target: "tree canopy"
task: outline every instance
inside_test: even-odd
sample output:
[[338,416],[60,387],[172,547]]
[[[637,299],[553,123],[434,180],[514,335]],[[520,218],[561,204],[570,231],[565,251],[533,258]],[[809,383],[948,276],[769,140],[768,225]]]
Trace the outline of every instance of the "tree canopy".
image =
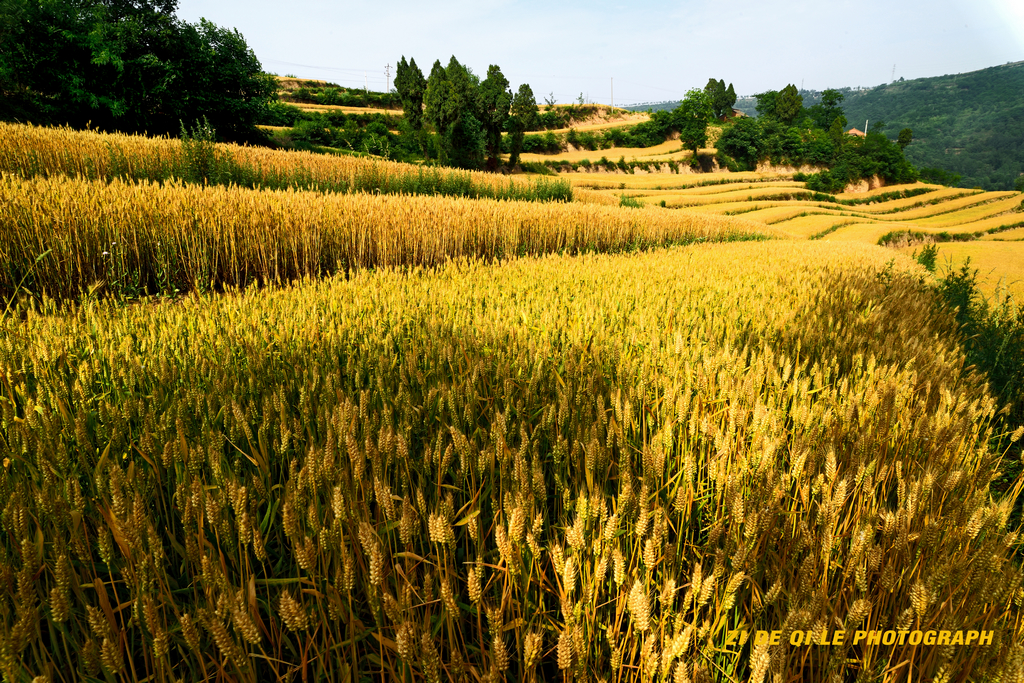
[[445,164],[466,168],[478,168],[482,166],[485,148],[485,133],[479,118],[478,79],[474,79],[466,68],[452,56],[447,67],[443,67],[439,60],[435,61],[427,82],[425,98],[425,118],[436,130],[440,138],[440,161]]
[[193,25],[175,18],[176,0],[0,0],[0,115],[3,119],[136,132],[172,134],[206,119],[225,140],[253,140],[260,137],[255,124],[275,95],[276,86],[237,31],[219,27],[205,20]]
[[732,108],[736,101],[736,96],[735,91],[731,83],[726,88],[724,80],[717,80],[711,77],[704,89],[709,98],[714,116],[720,118],[730,117],[732,114]]
[[678,108],[673,113],[676,125],[680,134],[680,139],[686,147],[695,153],[707,143],[707,127],[713,116],[713,106],[710,98],[704,90],[692,89],[686,93]]
[[402,104],[405,120],[409,123],[413,130],[418,130],[422,127],[423,115],[423,103],[427,82],[422,72],[416,64],[415,59],[411,59],[407,64],[404,54],[397,66],[394,84]]
[[524,83],[519,88],[512,100],[511,110],[507,125],[511,138],[509,167],[514,167],[518,162],[524,143],[525,131],[533,127],[538,116],[538,107],[531,87]]
[[510,115],[513,97],[508,82],[497,65],[489,65],[486,79],[480,84],[478,103],[486,140],[485,143],[487,159],[487,166],[489,170],[496,170],[500,159],[501,143],[501,134]]

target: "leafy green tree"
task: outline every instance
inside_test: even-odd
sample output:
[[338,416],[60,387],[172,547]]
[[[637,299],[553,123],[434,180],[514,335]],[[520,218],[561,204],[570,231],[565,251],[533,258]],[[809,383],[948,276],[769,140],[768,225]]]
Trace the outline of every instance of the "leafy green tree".
[[467,169],[480,169],[484,167],[486,148],[486,132],[478,118],[471,113],[467,112],[457,120],[453,127],[441,141],[443,146],[447,146],[448,163],[455,167]]
[[260,63],[237,30],[220,27],[202,18],[198,24],[181,23],[178,38],[179,51],[173,62],[173,84],[181,89],[169,88],[163,99],[164,112],[153,117],[157,130],[169,129],[184,122],[194,124],[201,118],[207,120],[221,139],[253,142],[263,140],[256,125],[265,113],[269,102],[276,98],[277,80],[263,72]]
[[529,85],[524,83],[519,88],[512,101],[510,116],[506,125],[511,138],[510,149],[509,168],[514,168],[518,162],[523,147],[526,131],[532,129],[536,124],[539,113],[538,107],[532,91]]
[[734,120],[723,132],[717,143],[718,149],[742,165],[742,170],[753,170],[762,156],[765,148],[763,133],[759,120],[748,117],[741,117]]
[[832,141],[838,155],[838,153],[846,139],[845,127],[847,124],[846,116],[841,115],[833,120],[828,129],[828,134]]
[[707,127],[713,117],[712,104],[707,94],[701,89],[691,89],[686,94],[674,113],[675,122],[680,134],[680,139],[687,148],[695,153],[707,143]]
[[452,56],[447,67],[442,67],[438,60],[434,64],[427,82],[424,117],[433,125],[439,136],[441,162],[466,168],[477,168],[482,165],[485,145],[485,134],[479,119],[476,82],[467,69]]
[[736,94],[731,83],[727,90],[724,80],[717,80],[711,77],[704,89],[710,100],[714,116],[720,118],[727,117],[731,115],[733,107],[736,101]]
[[255,125],[275,96],[276,84],[263,70],[240,34],[203,21],[194,25],[175,18],[176,0],[0,0],[0,114],[4,119],[83,127],[88,124],[100,129],[175,134],[183,124],[194,125],[205,117],[224,139],[256,140],[263,139]]
[[903,128],[899,133],[897,143],[901,150],[905,150],[908,145],[913,141],[913,133],[911,128]]
[[404,117],[414,131],[421,130],[423,121],[423,103],[427,82],[413,58],[407,63],[403,55],[397,67],[394,84],[403,108]]
[[838,90],[832,89],[828,89],[823,92],[819,103],[811,107],[808,112],[815,126],[825,130],[829,130],[834,120],[844,114],[841,104],[844,99],[844,94]]
[[775,106],[775,115],[778,120],[788,125],[792,124],[800,114],[803,108],[803,100],[795,85],[789,84],[779,93]]
[[499,67],[495,65],[489,65],[487,76],[479,88],[479,105],[481,122],[485,133],[486,141],[487,166],[488,170],[496,170],[500,160],[501,142],[501,134],[504,129],[510,114],[513,96],[508,81],[503,75]]
[[1024,172],[1023,174],[1018,175],[1014,183],[1014,190],[1020,192],[1024,192]]
[[770,119],[777,119],[777,104],[779,96],[778,91],[770,90],[765,92],[754,95],[756,102],[756,111],[759,118]]

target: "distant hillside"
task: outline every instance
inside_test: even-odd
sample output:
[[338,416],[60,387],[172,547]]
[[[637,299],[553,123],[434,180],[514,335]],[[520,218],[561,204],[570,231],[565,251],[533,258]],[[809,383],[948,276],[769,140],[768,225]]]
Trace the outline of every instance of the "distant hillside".
[[[836,88],[846,96],[843,105],[849,127],[863,128],[866,120],[870,126],[875,122],[884,120],[886,136],[894,139],[902,128],[910,127],[915,139],[905,152],[906,156],[916,167],[936,167],[962,175],[960,187],[980,187],[987,190],[1010,190],[1019,174],[1024,173],[1024,61],[968,73],[900,81],[867,89]],[[735,108],[755,117],[756,99],[738,98]],[[820,97],[820,91],[801,90],[805,108],[814,105]]]
[[1024,173],[1024,61],[968,73],[895,82],[864,91],[847,92],[844,108],[850,126],[863,127],[865,119],[886,122],[884,132],[893,139],[903,127],[911,127],[915,139],[905,152],[908,159],[918,167],[936,167],[962,174],[961,187],[979,187],[989,190],[1010,190],[1018,174]]
[[[843,105],[849,127],[863,128],[867,119],[869,127],[877,121],[885,121],[884,133],[894,140],[901,129],[907,127],[912,128],[914,139],[904,154],[916,167],[936,167],[961,175],[960,187],[978,187],[988,190],[1011,190],[1016,178],[1024,172],[1024,61],[962,74],[899,81],[869,89],[836,88],[846,96]],[[756,116],[756,100],[752,97],[737,98],[736,108],[751,116]],[[672,109],[679,104],[675,101],[639,105],[629,108],[637,111]],[[821,91],[801,90],[805,107],[810,107],[820,99]]]

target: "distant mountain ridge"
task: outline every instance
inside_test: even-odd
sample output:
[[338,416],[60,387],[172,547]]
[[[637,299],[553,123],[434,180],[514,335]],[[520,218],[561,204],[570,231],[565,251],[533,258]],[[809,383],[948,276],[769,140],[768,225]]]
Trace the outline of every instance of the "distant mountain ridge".
[[[962,175],[959,186],[998,190],[1013,189],[1014,182],[1024,171],[1024,60],[966,73],[898,81],[868,89],[835,88],[845,94],[843,105],[849,128],[884,121],[887,136],[894,139],[902,128],[910,127],[915,139],[905,150],[906,157],[917,167],[936,167]],[[754,97],[738,98],[736,108],[750,115],[756,115]],[[820,91],[803,90],[804,106],[812,106],[820,96]],[[677,101],[642,106],[637,109],[673,109]]]

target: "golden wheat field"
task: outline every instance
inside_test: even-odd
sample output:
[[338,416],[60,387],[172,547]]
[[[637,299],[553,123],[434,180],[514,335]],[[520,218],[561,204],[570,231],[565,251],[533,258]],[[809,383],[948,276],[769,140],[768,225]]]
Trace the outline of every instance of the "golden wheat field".
[[981,238],[984,241],[1019,241],[1024,239],[1024,227],[1019,228],[1015,228],[995,233],[989,234]]
[[[128,178],[138,180],[167,180],[202,171],[203,179],[214,182],[219,171],[237,184],[271,188],[296,187],[337,191],[358,191],[398,193],[438,193],[462,196],[488,196],[500,198],[531,198],[542,186],[551,185],[547,181],[452,169],[424,168],[416,165],[365,157],[326,155],[300,151],[286,151],[219,143],[204,151],[209,157],[199,159],[178,140],[57,128],[49,128],[0,122],[0,171],[25,175],[66,175],[94,179]],[[571,198],[571,191],[557,183],[554,194],[563,199]]]
[[[1003,242],[983,240],[971,242],[955,242],[938,244],[938,262],[942,270],[949,268],[959,270],[970,258],[970,267],[978,270],[980,288],[985,295],[994,300],[1003,294],[1011,294],[1018,301],[1024,301],[1024,242],[1018,241]],[[905,247],[900,250],[907,253],[913,253],[915,249]]]
[[[904,258],[882,278],[888,252],[872,246],[775,242],[690,247],[621,256],[550,257],[498,263],[453,263],[433,272],[361,271],[354,276],[143,306],[48,307],[5,320],[0,348],[4,462],[0,482],[9,545],[0,560],[7,613],[0,664],[6,676],[70,680],[70,671],[117,680],[309,680],[588,679],[595,673],[610,680],[822,680],[827,673],[930,680],[948,671],[969,671],[977,678],[1012,677],[1022,668],[1021,571],[1009,558],[1016,539],[1004,529],[1010,504],[990,499],[988,485],[1000,457],[985,447],[993,405],[978,377],[967,372],[921,281],[923,270]],[[992,637],[972,648],[853,644],[827,648],[773,647],[752,641],[756,630],[877,632],[979,631]]]
[[[946,235],[966,234],[977,240],[1006,243],[1024,223],[1020,193],[951,188],[921,183],[880,187],[867,191],[835,194],[836,202],[824,201],[787,176],[776,173],[728,173],[679,175],[668,173],[630,174],[560,173],[577,188],[589,188],[588,202],[606,194],[606,203],[614,203],[622,195],[635,197],[638,202],[650,206],[683,207],[698,213],[739,217],[764,224],[774,234],[799,239],[809,238],[874,244],[892,232],[913,232],[915,241],[944,240]],[[1024,299],[1024,289],[1017,266],[1015,247],[1003,249],[971,246],[989,274],[983,279],[986,294],[992,295],[997,282],[1003,281],[1018,299]],[[960,249],[963,244],[949,244],[947,249]],[[909,195],[895,197],[894,192]]]
[[[462,256],[489,259],[556,252],[613,251],[696,241],[723,240],[772,235],[762,224],[738,218],[579,203],[494,201],[415,195],[327,194],[168,183],[104,182],[60,177],[27,179],[0,174],[0,252],[8,266],[0,275],[0,290],[12,295],[21,276],[30,272],[34,287],[53,296],[78,296],[95,283],[137,292],[220,288],[258,282],[282,282],[307,276],[385,266],[431,266]],[[39,254],[47,254],[39,263],[32,263]]]
[[697,188],[735,183],[748,183],[775,182],[792,183],[791,175],[783,175],[776,173],[746,172],[738,173],[723,172],[713,173],[690,173],[680,168],[680,174],[635,173],[631,174],[616,172],[572,172],[558,174],[562,177],[569,179],[573,186],[597,190],[620,189],[668,190],[687,188]]
[[[787,173],[566,174],[552,184],[435,168],[433,185],[409,165],[222,146],[213,149],[256,178],[249,187],[194,178],[195,160],[179,142],[0,124],[0,549],[0,671],[6,681],[127,683],[339,681],[581,681],[613,682],[992,681],[1024,678],[1024,585],[1014,507],[1024,481],[1006,455],[1024,430],[1004,427],[988,378],[967,360],[953,312],[936,305],[935,278],[912,258],[927,240],[960,231],[977,241],[939,244],[937,259],[958,266],[968,256],[990,276],[1023,280],[1021,242],[993,241],[1020,231],[1019,195],[952,190],[919,184],[814,198]],[[352,178],[392,178],[393,194],[365,193]],[[270,190],[270,177],[310,183]]]
[[[621,158],[627,162],[632,161],[677,161],[683,159],[688,159],[692,156],[692,152],[683,148],[680,142],[671,140],[652,147],[640,148],[618,147],[606,149],[593,150],[581,149],[553,154],[523,153],[521,157],[523,161],[543,162],[547,161],[558,162],[579,162],[585,159],[596,164],[603,158],[607,158],[610,162],[615,163]],[[714,152],[702,148],[701,153]]]

